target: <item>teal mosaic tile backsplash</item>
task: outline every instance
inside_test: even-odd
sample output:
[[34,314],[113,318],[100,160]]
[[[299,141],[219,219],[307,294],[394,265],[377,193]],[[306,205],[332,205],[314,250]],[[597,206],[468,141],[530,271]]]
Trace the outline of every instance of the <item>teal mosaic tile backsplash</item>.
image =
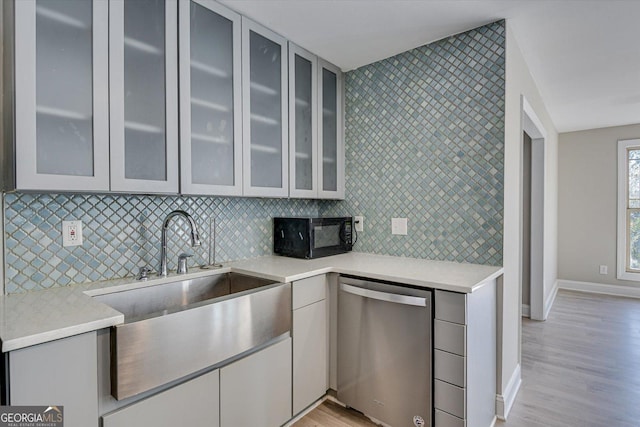
[[[12,193],[5,195],[5,293],[15,293],[71,284],[134,276],[139,266],[148,265],[159,271],[161,224],[167,214],[176,209],[182,209],[191,214],[198,225],[202,246],[194,248],[190,246],[189,227],[180,216],[173,219],[168,232],[168,267],[175,270],[178,255],[183,252],[194,254],[189,261],[190,266],[208,264],[209,256],[211,220],[216,219],[216,262],[222,262],[272,254],[272,216],[318,215],[318,202],[306,200],[155,196],[42,194]],[[82,220],[84,242],[82,246],[62,247],[62,220]]]
[[[209,263],[210,220],[217,219],[217,262],[255,257],[272,253],[272,217],[304,215],[365,215],[365,231],[359,234],[355,251],[494,265],[502,265],[503,207],[505,31],[504,22],[498,22],[424,46],[350,72],[346,74],[346,200],[338,202],[276,199],[157,196],[44,194],[16,193],[5,194],[5,293],[15,293],[85,282],[132,276],[142,264],[159,269],[160,229],[164,217],[173,209],[184,209],[196,219],[203,245],[198,248],[190,248],[187,226],[182,219],[174,219],[169,232],[169,269],[175,269],[178,253],[193,253],[189,266]],[[84,246],[62,248],[61,225],[67,219],[83,220]],[[407,217],[409,234],[404,236],[391,235],[391,217]]]
[[[505,25],[501,21],[421,47],[346,73],[345,145],[346,149],[346,201],[321,204],[320,213],[327,215],[365,215],[364,232],[359,233],[355,251],[411,257],[495,265],[502,265],[505,63]],[[408,217],[408,236],[391,235],[391,217]]]

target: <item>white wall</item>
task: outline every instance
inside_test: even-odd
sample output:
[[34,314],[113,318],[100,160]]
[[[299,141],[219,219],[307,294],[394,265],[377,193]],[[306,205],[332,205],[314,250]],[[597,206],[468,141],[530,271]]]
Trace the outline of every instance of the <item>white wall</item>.
[[[637,287],[637,282],[616,280],[616,255],[617,151],[617,140],[640,138],[640,124],[598,129],[559,134],[559,254],[558,277],[562,280],[597,283],[612,285]],[[599,265],[608,265],[608,275],[599,275]]]
[[557,275],[557,133],[526,64],[507,20],[505,119],[505,205],[504,220],[504,281],[501,292],[502,307],[499,308],[499,329],[501,340],[499,344],[498,415],[503,417],[507,414],[516,391],[520,369],[521,277],[520,267],[522,256],[521,244],[522,236],[522,128],[521,99],[523,94],[543,124],[547,136],[545,149],[544,248],[544,277],[545,299],[554,292]]

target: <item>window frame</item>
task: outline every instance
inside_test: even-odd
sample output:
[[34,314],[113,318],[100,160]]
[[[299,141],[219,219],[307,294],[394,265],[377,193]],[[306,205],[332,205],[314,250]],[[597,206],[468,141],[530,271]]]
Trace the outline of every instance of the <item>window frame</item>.
[[[629,238],[629,213],[630,209],[628,206],[628,153],[629,149],[634,148],[640,149],[640,139],[618,140],[618,157],[617,208],[617,277],[619,280],[640,281],[640,268],[636,271],[630,271],[627,264],[630,259],[628,242]],[[640,207],[632,209],[640,212]]]

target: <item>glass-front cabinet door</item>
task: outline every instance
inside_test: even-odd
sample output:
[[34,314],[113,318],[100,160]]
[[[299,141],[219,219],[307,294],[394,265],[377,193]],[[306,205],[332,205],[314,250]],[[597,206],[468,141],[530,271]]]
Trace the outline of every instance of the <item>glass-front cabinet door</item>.
[[261,26],[243,17],[242,22],[242,57],[243,117],[243,191],[244,196],[287,197],[289,193],[288,170],[288,134],[287,85],[287,46],[284,38]]
[[110,0],[109,5],[110,31],[109,36],[110,90],[111,185],[111,191],[163,193],[178,193],[177,42],[177,0]]
[[343,74],[339,68],[323,60],[319,60],[318,78],[319,126],[319,148],[318,152],[319,162],[319,184],[318,197],[326,199],[344,199],[344,169],[343,112]]
[[180,54],[180,108],[181,130],[180,144],[181,156],[181,192],[187,194],[242,195],[242,164],[241,51],[241,20],[239,15],[211,0],[186,0],[180,2],[179,18]]
[[105,191],[109,189],[108,80],[108,3],[104,1],[34,0],[20,0],[15,2],[15,27],[16,189],[32,190]]
[[317,98],[317,57],[289,41],[289,174],[290,185],[289,192],[290,197],[299,198],[314,198],[318,197],[317,176],[317,153],[318,149],[317,138],[318,107]]

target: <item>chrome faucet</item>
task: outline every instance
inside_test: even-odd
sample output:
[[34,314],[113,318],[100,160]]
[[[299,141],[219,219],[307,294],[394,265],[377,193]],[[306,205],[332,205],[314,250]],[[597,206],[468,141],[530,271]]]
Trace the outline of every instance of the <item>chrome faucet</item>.
[[161,243],[161,259],[160,276],[167,276],[167,230],[171,219],[176,216],[183,216],[190,223],[191,245],[193,248],[201,245],[196,224],[192,217],[187,212],[180,210],[176,210],[169,213],[165,219],[162,226]]

